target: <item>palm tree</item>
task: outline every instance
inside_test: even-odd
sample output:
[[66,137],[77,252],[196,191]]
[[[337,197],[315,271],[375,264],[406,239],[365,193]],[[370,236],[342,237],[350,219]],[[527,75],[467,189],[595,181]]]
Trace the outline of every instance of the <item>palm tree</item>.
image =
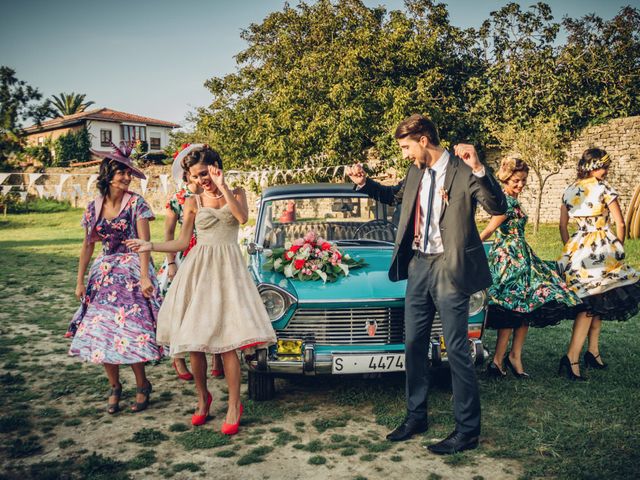
[[86,102],[84,101],[87,94],[77,94],[73,92],[69,94],[62,93],[58,96],[54,94],[51,103],[54,109],[53,112],[56,116],[64,116],[82,112],[88,107],[96,103],[92,101]]

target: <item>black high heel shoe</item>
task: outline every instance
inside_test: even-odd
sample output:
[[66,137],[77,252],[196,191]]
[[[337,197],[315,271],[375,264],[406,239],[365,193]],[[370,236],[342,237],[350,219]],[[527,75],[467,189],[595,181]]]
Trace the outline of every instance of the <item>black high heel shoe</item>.
[[580,362],[571,362],[567,355],[566,355],[561,358],[559,365],[558,375],[562,375],[563,369],[566,369],[567,378],[571,380],[578,381],[585,381],[587,380],[584,376],[576,375],[571,368],[572,365],[578,365]]
[[491,378],[502,378],[506,377],[506,372],[500,369],[496,363],[492,361],[488,366],[486,370],[487,375]]
[[586,351],[583,357],[584,362],[586,368],[592,368],[602,370],[607,369],[608,365],[604,363],[600,363],[596,360],[600,357],[600,354],[594,356],[590,351]]
[[510,360],[509,356],[507,355],[504,361],[504,363],[509,369],[516,378],[521,379],[529,379],[530,375],[524,371],[521,373],[518,372]]

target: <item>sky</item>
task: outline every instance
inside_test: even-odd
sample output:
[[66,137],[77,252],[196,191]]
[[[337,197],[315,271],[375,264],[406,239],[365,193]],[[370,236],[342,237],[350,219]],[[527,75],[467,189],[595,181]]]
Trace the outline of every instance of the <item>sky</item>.
[[[0,18],[0,64],[14,69],[18,78],[37,88],[46,97],[63,92],[85,93],[96,104],[90,108],[104,107],[179,123],[185,126],[187,113],[210,103],[211,96],[203,84],[211,77],[221,77],[236,70],[235,55],[248,47],[239,34],[252,23],[260,23],[271,12],[281,10],[286,2],[279,0],[35,0],[2,0],[2,14]],[[610,20],[625,4],[640,8],[640,0],[547,0],[557,20],[565,16],[580,17],[591,12]],[[470,0],[447,0],[452,24],[463,28],[476,27],[494,11],[505,5],[508,1]],[[403,9],[403,0],[363,0],[368,7],[383,5],[389,10]],[[525,8],[536,2],[519,2]],[[288,4],[295,6],[299,1],[291,0]]]

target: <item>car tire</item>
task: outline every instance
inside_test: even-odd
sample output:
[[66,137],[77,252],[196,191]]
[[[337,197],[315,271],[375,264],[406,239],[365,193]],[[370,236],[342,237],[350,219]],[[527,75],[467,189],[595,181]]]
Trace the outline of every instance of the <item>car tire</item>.
[[248,374],[248,392],[249,398],[255,401],[265,401],[273,399],[275,395],[275,386],[274,377],[268,374],[249,371]]

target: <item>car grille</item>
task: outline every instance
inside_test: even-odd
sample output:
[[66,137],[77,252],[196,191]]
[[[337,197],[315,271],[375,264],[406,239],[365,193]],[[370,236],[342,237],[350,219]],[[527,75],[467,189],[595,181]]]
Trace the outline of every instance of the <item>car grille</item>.
[[[404,343],[404,308],[383,307],[382,308],[334,309],[298,309],[286,327],[277,333],[279,339],[304,339],[310,335],[314,336],[317,344],[338,345],[375,345],[399,343]],[[432,337],[440,335],[442,331],[441,323],[438,315],[436,316],[432,330]],[[373,336],[368,335],[367,323],[374,320],[377,324],[377,329]]]

